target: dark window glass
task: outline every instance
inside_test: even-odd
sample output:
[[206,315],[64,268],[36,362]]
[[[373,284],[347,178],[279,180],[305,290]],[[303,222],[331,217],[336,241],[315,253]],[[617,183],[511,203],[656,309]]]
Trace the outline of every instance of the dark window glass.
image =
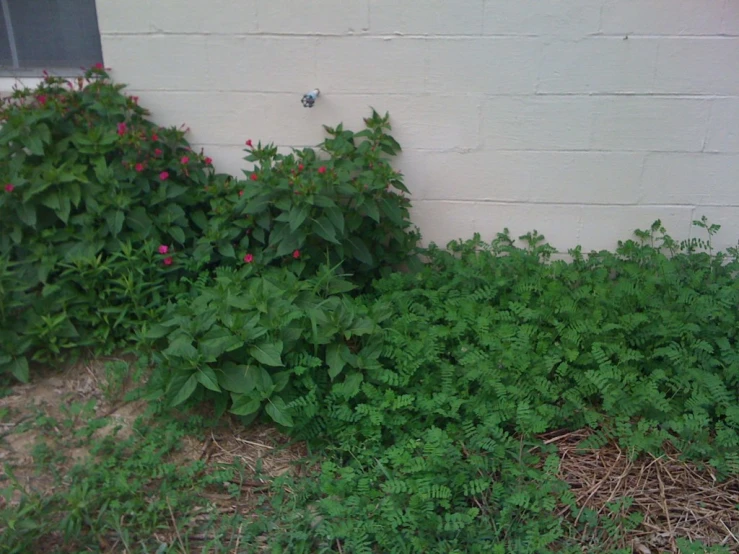
[[0,67],[17,69],[36,68],[69,68],[88,67],[102,61],[102,55],[95,4],[95,0],[0,0]]

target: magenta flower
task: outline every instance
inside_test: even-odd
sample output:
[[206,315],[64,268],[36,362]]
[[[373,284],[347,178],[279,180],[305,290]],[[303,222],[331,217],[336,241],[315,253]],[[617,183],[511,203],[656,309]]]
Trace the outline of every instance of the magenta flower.
[[254,259],[254,256],[251,254],[246,254],[244,257],[244,262],[247,263],[252,263]]
[[162,181],[168,180],[169,174],[167,171],[162,171],[159,176]]
[[163,244],[158,247],[158,252],[161,254],[167,254],[169,250],[169,246]]

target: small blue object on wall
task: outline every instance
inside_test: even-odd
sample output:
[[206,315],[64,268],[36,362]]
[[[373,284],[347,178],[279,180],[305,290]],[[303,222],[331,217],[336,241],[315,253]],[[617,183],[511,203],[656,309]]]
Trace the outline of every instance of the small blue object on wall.
[[302,101],[303,106],[308,108],[312,108],[316,101],[320,93],[319,89],[314,89],[303,96],[301,101]]

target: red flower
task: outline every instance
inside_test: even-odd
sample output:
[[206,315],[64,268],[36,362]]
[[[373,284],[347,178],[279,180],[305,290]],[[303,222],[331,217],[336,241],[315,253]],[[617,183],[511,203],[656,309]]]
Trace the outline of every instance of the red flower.
[[5,185],[5,191],[9,193],[14,192],[12,191],[16,188],[15,187],[14,185],[9,183]]
[[171,257],[166,257],[165,259],[164,257],[163,263],[165,266],[169,266],[172,265],[173,261],[173,258]]
[[252,143],[253,144],[251,139],[247,139],[249,140],[246,140],[245,145],[248,147],[252,147]]
[[138,104],[139,98],[138,96],[131,96],[131,98],[135,104]]
[[160,157],[162,154],[163,153],[161,149],[157,148],[154,152],[155,156]]
[[38,97],[37,95],[37,100],[41,106],[45,105],[47,101],[47,97],[44,95],[40,95]]
[[252,173],[250,177],[252,179],[250,180],[257,181],[258,179],[258,177],[256,173]]
[[326,172],[326,168],[325,166],[321,166],[320,168],[319,166],[318,173],[320,174],[324,174]]
[[242,189],[240,192],[239,190],[239,195],[240,197],[243,196],[244,192]]
[[157,134],[155,133],[153,134],[152,134],[151,138],[153,141],[157,141],[159,138]]
[[144,165],[141,163],[137,163],[135,166],[135,170],[138,172],[142,172],[144,169]]
[[246,254],[244,257],[244,262],[247,263],[252,263],[254,258],[252,254]]
[[298,169],[300,171],[302,171],[304,169],[304,165],[303,164],[299,164]]
[[94,68],[99,70],[103,70],[104,68],[104,64],[99,62],[95,64]]
[[162,171],[159,176],[162,181],[168,180],[169,174],[167,171]]
[[212,163],[212,159],[210,157],[206,157],[204,160],[205,165],[211,165]]
[[167,254],[169,249],[170,248],[166,245],[163,244],[158,247],[158,252],[161,254]]
[[125,134],[127,130],[127,126],[126,123],[119,123],[117,126],[117,133],[121,136]]
[[292,257],[295,259],[299,259],[301,254],[299,250],[296,249],[292,254]]
[[189,157],[185,156],[183,156],[180,161],[181,163],[181,164],[185,165],[188,164],[189,160]]

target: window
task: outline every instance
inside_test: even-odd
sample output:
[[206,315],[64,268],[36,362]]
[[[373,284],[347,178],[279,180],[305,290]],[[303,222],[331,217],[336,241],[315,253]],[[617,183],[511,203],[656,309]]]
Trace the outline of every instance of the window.
[[102,61],[102,53],[95,4],[95,0],[0,0],[0,71],[16,73],[20,70],[77,70],[81,67],[88,67]]

